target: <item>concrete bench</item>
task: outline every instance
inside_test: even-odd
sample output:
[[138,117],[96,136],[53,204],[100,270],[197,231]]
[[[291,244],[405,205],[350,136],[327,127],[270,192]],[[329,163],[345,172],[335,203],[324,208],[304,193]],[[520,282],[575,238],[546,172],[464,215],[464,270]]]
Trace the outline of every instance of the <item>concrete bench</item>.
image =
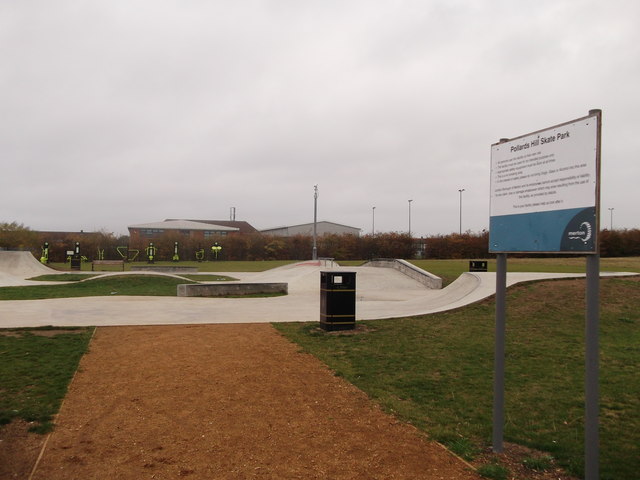
[[92,262],[92,271],[95,271],[95,266],[108,265],[108,266],[119,265],[122,267],[122,271],[124,271],[124,261],[122,260],[95,260],[93,261]]
[[320,263],[322,262],[324,266],[326,266],[333,267],[334,265],[335,258],[331,257],[318,257],[318,262]]
[[234,283],[212,284],[181,284],[177,286],[177,297],[215,297],[235,295],[253,295],[279,293],[284,294],[288,294],[288,283]]

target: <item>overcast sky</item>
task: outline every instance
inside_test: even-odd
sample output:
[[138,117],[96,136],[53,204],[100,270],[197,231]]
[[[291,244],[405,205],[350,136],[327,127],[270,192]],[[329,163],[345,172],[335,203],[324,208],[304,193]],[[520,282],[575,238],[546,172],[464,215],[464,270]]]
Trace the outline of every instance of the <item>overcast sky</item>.
[[603,110],[602,165],[602,226],[609,228],[612,207],[614,228],[639,228],[640,182],[640,3],[636,0],[441,1],[341,0],[206,0],[24,0],[0,2],[0,221],[16,221],[36,230],[100,230],[124,234],[128,225],[178,218],[229,220],[231,207],[236,207],[236,217],[260,229],[313,221],[314,184],[319,186],[318,218],[357,227],[371,234],[375,206],[375,231],[407,231],[411,199],[411,231],[416,235],[448,234],[459,230],[460,188],[462,193],[462,229],[477,232],[489,227],[490,144],[582,117],[595,107]]

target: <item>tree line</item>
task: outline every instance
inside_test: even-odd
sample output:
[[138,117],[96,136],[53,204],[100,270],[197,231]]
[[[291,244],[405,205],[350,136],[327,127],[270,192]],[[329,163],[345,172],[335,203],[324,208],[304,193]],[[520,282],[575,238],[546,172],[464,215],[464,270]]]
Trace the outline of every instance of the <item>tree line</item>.
[[[13,250],[18,249],[31,251],[37,259],[42,255],[42,247],[46,241],[49,245],[49,262],[64,262],[67,258],[67,252],[73,250],[77,241],[80,245],[81,254],[89,260],[100,259],[132,259],[145,261],[146,248],[152,241],[156,249],[155,259],[159,261],[173,259],[176,241],[180,260],[189,261],[197,260],[199,251],[203,260],[213,260],[216,255],[211,249],[215,242],[222,247],[217,256],[219,260],[302,260],[312,258],[313,238],[308,235],[298,235],[290,237],[279,237],[255,233],[211,237],[204,243],[176,232],[167,232],[161,237],[130,244],[128,236],[118,236],[105,232],[58,233],[34,231],[24,225],[14,223],[0,223],[0,248]],[[356,260],[376,258],[480,259],[493,257],[488,251],[488,232],[484,231],[479,233],[467,232],[416,238],[404,233],[393,232],[359,236],[344,234],[327,234],[317,238],[317,256],[344,260]],[[640,229],[610,230],[605,229],[600,233],[601,255],[607,257],[640,256]]]

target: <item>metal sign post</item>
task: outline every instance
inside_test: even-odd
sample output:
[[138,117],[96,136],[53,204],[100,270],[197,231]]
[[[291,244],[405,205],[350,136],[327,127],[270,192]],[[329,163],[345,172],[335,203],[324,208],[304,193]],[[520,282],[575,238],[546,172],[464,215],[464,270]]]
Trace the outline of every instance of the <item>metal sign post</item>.
[[599,281],[600,274],[599,255],[588,256],[587,258],[586,299],[585,348],[585,480],[597,480],[599,476],[599,350],[599,308],[600,304]]
[[506,307],[507,253],[570,253],[587,255],[585,347],[585,480],[597,480],[599,476],[598,362],[599,328],[599,240],[601,137],[601,110],[591,110],[588,116],[512,139],[503,139],[492,146],[491,163],[491,209],[489,251],[497,254],[494,380],[493,426],[493,450],[497,453],[503,452]]
[[494,372],[494,391],[493,414],[493,451],[496,453],[503,453],[504,409],[505,359],[506,323],[506,289],[507,257],[507,253],[499,253],[496,257],[496,294],[495,335]]

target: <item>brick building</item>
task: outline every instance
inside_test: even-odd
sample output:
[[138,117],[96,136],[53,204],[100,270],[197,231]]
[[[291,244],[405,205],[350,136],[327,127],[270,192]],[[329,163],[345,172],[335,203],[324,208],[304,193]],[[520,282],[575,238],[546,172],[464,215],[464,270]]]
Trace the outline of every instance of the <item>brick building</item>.
[[[185,220],[175,220],[171,219],[165,221],[133,225],[128,226],[131,244],[143,243],[150,240],[156,240],[162,237],[169,232],[173,233],[177,232],[189,239],[206,241],[210,238],[241,232],[240,226],[235,226],[229,225],[235,223],[246,224],[246,222],[235,222],[225,221],[221,222]],[[243,229],[248,228],[243,225]]]

